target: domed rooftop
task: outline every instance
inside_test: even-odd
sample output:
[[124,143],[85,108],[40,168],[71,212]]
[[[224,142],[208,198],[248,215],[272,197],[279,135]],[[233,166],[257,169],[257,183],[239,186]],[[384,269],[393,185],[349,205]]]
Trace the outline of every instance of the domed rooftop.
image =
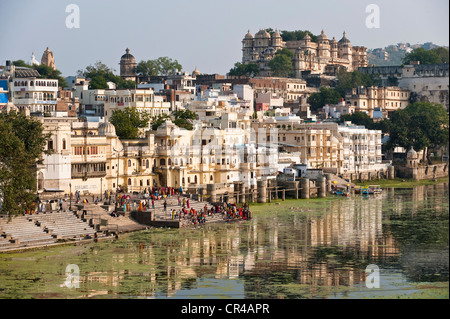
[[134,62],[135,58],[132,54],[128,53],[131,51],[127,48],[126,50],[126,54],[122,55],[121,60],[133,60]]
[[341,40],[339,40],[339,44],[350,44],[350,40],[346,37],[346,33],[344,30],[343,35],[343,36]]
[[281,38],[281,35],[278,30],[279,29],[275,30],[274,34],[273,35],[274,38]]
[[328,40],[328,38],[324,32],[324,30],[322,30],[320,35],[318,37],[319,40]]
[[248,31],[244,38],[247,39],[253,39],[253,37],[251,33],[250,34],[250,30],[248,30]]
[[201,74],[199,70],[197,68],[197,66],[196,66],[194,71],[192,72],[192,76],[200,75]]
[[34,52],[32,52],[32,55],[30,60],[28,64],[31,65],[40,65],[39,61],[35,58]]
[[115,137],[116,135],[116,131],[115,126],[111,123],[107,121],[104,122],[99,124],[98,131],[98,135],[100,136],[104,136]]
[[255,38],[270,38],[270,34],[265,30],[263,29],[259,31],[257,31],[259,32],[255,34]]
[[306,32],[306,34],[303,39],[304,40],[311,40],[312,39],[308,32]]
[[412,159],[416,159],[418,157],[417,152],[413,149],[412,145],[410,149],[407,153],[407,158]]

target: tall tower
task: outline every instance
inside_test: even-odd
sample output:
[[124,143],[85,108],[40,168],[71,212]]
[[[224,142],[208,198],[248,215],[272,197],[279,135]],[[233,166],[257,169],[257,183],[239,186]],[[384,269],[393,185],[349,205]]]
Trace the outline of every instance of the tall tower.
[[276,30],[273,35],[272,38],[272,47],[277,51],[282,48],[282,39],[281,35],[278,30]]
[[249,29],[248,32],[245,36],[242,42],[243,43],[243,47],[242,49],[243,53],[243,57],[242,61],[243,63],[247,63],[251,61],[251,57],[253,50],[253,37]]
[[345,30],[342,38],[338,43],[338,57],[347,60],[349,64],[348,71],[352,71],[352,45],[350,41],[346,36]]
[[52,51],[51,52],[47,46],[47,48],[42,55],[41,64],[46,65],[50,67],[55,70],[55,68],[56,70],[54,57]]
[[331,57],[334,59],[338,58],[338,41],[337,41],[334,36],[331,41],[330,39],[330,45]]
[[330,57],[330,45],[328,37],[325,34],[323,29],[318,37],[318,53],[319,57]]
[[126,52],[123,56],[122,55],[119,65],[120,63],[120,76],[126,80],[136,80],[136,63],[135,58],[131,53],[130,55],[130,51],[127,47]]

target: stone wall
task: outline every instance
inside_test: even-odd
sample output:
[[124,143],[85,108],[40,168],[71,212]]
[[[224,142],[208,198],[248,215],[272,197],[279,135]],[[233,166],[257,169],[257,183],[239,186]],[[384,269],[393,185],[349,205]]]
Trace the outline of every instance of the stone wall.
[[428,179],[440,178],[448,176],[448,163],[444,163],[440,164],[423,166],[420,166],[412,168],[403,166],[395,166],[395,175],[400,178],[419,180]]
[[181,226],[181,222],[177,220],[155,220],[154,216],[154,212],[148,211],[131,211],[130,216],[136,221],[141,224],[150,226],[159,227],[163,227],[180,228]]

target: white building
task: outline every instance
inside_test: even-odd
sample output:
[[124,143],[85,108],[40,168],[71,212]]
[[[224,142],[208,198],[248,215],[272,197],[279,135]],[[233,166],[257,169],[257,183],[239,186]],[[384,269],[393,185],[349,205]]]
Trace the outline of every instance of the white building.
[[342,167],[343,172],[358,173],[368,171],[374,171],[387,168],[386,164],[382,164],[382,131],[378,130],[370,130],[362,126],[358,126],[354,125],[350,122],[345,122],[344,125],[338,125],[338,132],[342,138],[341,142],[343,147],[343,155],[344,157]]
[[58,90],[58,80],[50,79],[42,79],[37,71],[33,69],[23,68],[16,67],[12,65],[10,75],[12,78],[10,83],[11,99],[13,104],[20,110],[29,110],[31,114],[38,114],[42,115],[46,114],[52,116],[57,116],[56,110]]
[[122,90],[115,90],[107,91],[104,105],[105,117],[108,121],[112,114],[116,110],[123,110],[128,107],[135,108],[140,112],[146,111],[152,116],[157,116],[163,114],[169,114],[171,105],[170,102],[164,102],[163,97],[155,95],[153,89],[131,89],[133,90],[124,89]]

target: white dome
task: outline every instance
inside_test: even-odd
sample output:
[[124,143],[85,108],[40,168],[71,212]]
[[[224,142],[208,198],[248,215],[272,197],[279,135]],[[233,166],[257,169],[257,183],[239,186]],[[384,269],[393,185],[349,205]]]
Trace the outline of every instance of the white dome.
[[104,123],[99,124],[98,131],[98,135],[101,136],[108,136],[112,137],[116,136],[116,131],[115,127],[112,123],[108,122],[104,122]]
[[30,60],[28,64],[31,65],[40,65],[39,61],[37,61],[37,59],[35,57],[34,52],[33,52]]

